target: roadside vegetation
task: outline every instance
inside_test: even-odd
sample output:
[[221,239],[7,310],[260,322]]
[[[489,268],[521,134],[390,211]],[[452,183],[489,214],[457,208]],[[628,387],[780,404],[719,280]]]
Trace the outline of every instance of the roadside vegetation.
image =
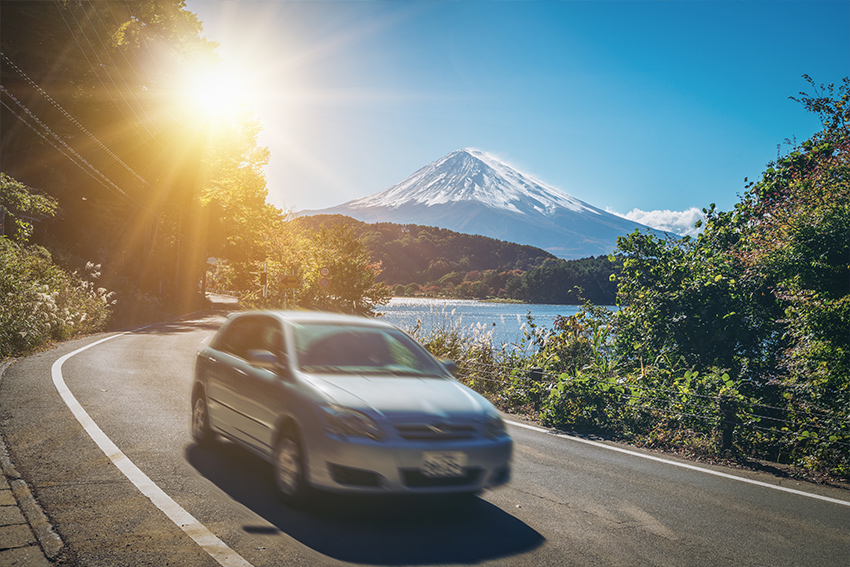
[[747,192],[731,212],[707,208],[704,231],[696,238],[664,240],[637,232],[618,241],[623,269],[617,277],[619,310],[612,312],[589,304],[575,316],[558,319],[552,329],[540,329],[529,320],[522,344],[494,350],[486,337],[448,325],[431,333],[410,329],[436,354],[457,360],[462,379],[507,410],[527,415],[548,426],[584,434],[597,434],[704,458],[726,459],[758,466],[761,461],[791,465],[807,475],[847,480],[850,475],[850,122],[850,84],[819,86],[807,78],[814,92],[795,99],[820,116],[825,129],[768,167],[759,181],[747,184]]
[[3,216],[4,226],[9,225],[10,238],[0,235],[0,297],[2,301],[0,312],[0,359],[34,350],[51,341],[100,330],[108,317],[113,301],[110,293],[96,285],[100,267],[88,263],[82,273],[67,271],[55,263],[50,252],[42,246],[27,244],[34,228],[28,217],[49,217],[55,214],[57,207],[55,199],[39,194],[0,172],[0,205]]

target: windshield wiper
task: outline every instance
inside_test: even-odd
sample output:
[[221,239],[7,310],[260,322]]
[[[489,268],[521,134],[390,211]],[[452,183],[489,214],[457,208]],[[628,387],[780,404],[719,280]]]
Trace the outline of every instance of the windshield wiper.
[[347,371],[343,370],[343,368],[338,366],[328,365],[311,365],[307,366],[301,366],[300,370],[307,373],[328,374],[335,374],[350,373]]

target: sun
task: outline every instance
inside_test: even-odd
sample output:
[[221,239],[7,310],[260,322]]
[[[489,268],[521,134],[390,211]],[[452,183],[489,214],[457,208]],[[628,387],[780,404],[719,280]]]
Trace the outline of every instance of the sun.
[[192,113],[202,118],[212,120],[228,120],[238,115],[240,111],[251,106],[250,94],[251,88],[244,76],[220,64],[214,67],[198,66],[184,76],[183,95],[184,103]]
[[194,98],[198,103],[204,113],[212,115],[228,114],[245,102],[239,86],[232,78],[220,73],[199,76],[194,89]]

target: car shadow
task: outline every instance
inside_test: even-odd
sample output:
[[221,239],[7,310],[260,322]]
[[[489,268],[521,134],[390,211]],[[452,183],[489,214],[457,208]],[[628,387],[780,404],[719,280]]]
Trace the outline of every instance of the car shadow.
[[424,564],[471,564],[520,554],[537,548],[546,540],[543,536],[521,521],[483,499],[472,496],[375,496],[316,493],[309,504],[295,508],[286,506],[279,500],[272,476],[271,466],[260,458],[232,443],[220,442],[208,448],[193,444],[186,447],[186,459],[197,471],[233,498],[275,526],[243,526],[244,532],[268,534],[279,530],[319,553],[346,562],[388,565]]

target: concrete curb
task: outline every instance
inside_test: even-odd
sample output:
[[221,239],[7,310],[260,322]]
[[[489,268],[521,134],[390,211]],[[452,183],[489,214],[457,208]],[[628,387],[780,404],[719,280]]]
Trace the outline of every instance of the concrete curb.
[[[64,543],[54,529],[48,518],[25,481],[15,467],[9,455],[8,448],[0,429],[0,468],[7,481],[19,509],[34,535],[38,545],[48,560],[56,560],[64,548]],[[6,370],[10,366],[11,362],[0,363],[0,381],[1,383]],[[4,542],[0,541],[0,548],[4,548]]]

